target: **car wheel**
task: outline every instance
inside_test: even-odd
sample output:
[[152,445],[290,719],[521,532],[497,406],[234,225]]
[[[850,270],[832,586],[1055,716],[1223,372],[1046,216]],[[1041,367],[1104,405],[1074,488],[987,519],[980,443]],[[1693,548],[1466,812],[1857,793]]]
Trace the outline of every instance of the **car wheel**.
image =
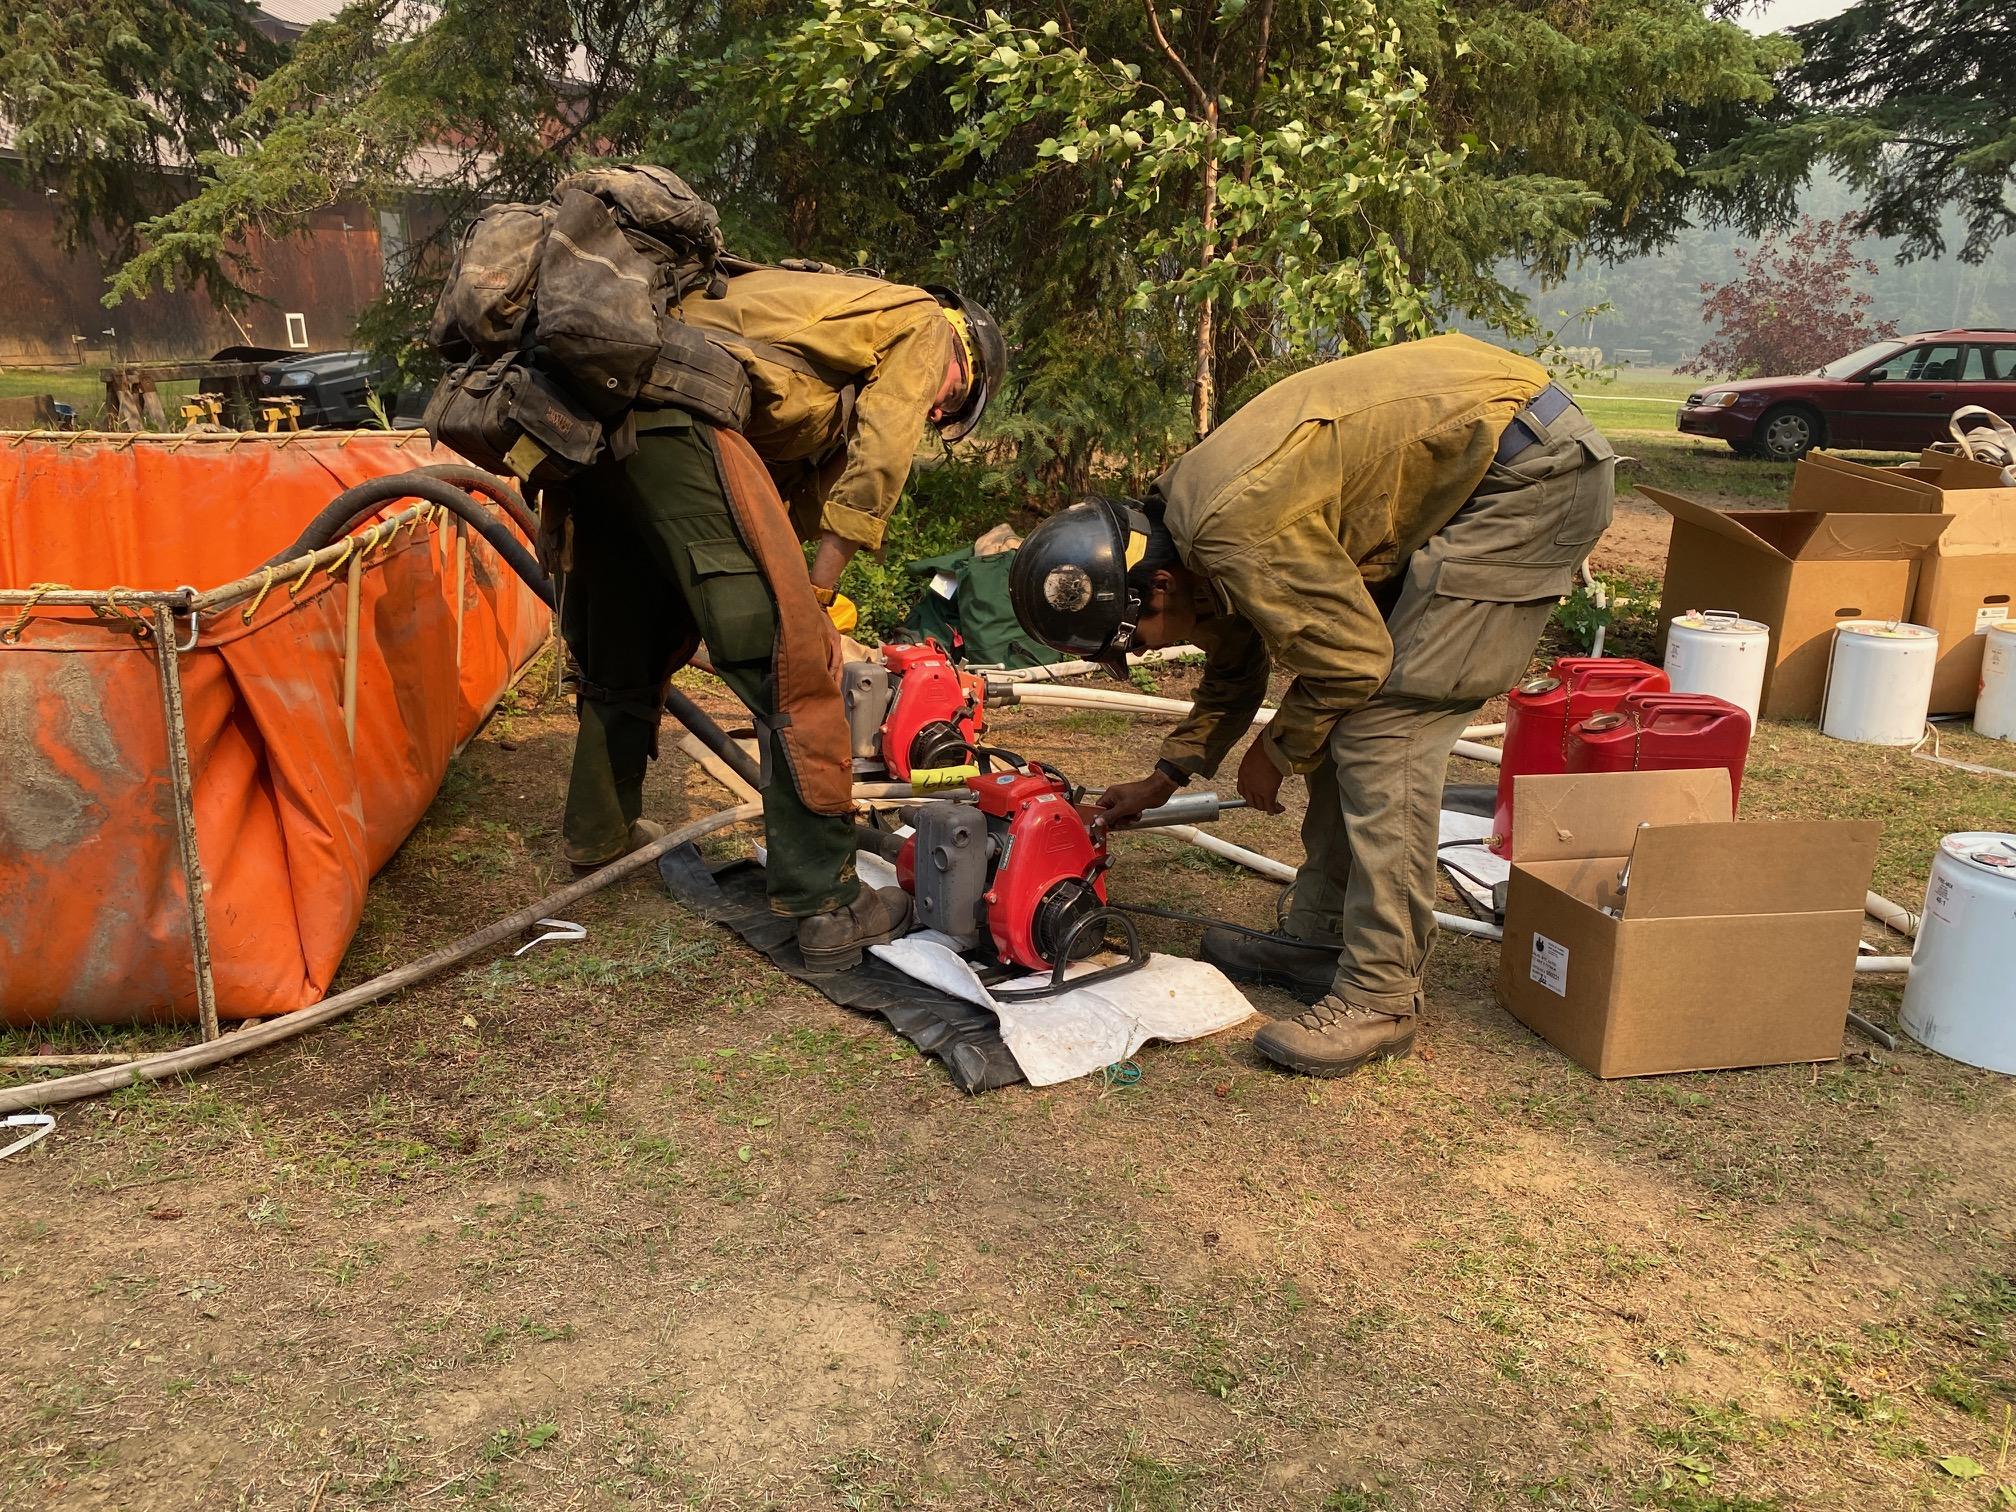
[[1774,462],[1794,462],[1822,443],[1821,417],[1805,406],[1787,405],[1767,412],[1761,419],[1753,436],[1753,444],[1757,455]]

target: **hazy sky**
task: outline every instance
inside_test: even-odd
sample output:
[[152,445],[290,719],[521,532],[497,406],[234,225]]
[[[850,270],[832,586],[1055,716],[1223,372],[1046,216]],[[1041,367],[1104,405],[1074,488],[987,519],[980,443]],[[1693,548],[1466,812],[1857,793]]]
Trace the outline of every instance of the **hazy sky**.
[[1744,25],[1757,32],[1777,30],[1801,23],[1834,15],[1847,8],[1851,0],[1768,0],[1763,4],[1747,10],[1741,18]]

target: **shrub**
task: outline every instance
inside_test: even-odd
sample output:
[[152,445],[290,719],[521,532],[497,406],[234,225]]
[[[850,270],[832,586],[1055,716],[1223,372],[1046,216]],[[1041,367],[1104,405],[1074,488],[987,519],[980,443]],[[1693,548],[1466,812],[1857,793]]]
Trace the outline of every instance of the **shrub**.
[[909,562],[952,552],[1018,512],[1019,500],[1004,471],[985,462],[950,459],[916,469],[907,492],[889,521],[880,558],[865,551],[856,554],[840,580],[839,589],[856,603],[861,619],[854,635],[865,642],[878,643],[902,623],[924,586],[905,569]]
[[1658,579],[1644,573],[1599,571],[1592,574],[1602,593],[1594,594],[1582,583],[1555,609],[1552,620],[1570,635],[1579,651],[1585,651],[1592,645],[1597,628],[1605,628],[1605,655],[1649,658],[1656,636],[1661,585]]

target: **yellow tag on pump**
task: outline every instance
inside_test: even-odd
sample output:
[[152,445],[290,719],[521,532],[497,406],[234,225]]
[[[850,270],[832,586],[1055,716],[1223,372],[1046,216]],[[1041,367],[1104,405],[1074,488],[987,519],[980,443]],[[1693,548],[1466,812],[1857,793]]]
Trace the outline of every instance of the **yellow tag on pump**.
[[909,781],[914,791],[920,793],[940,791],[962,786],[970,779],[979,775],[978,765],[969,763],[961,766],[913,770]]
[[1144,559],[1149,543],[1149,538],[1146,534],[1136,531],[1129,531],[1124,558],[1126,567],[1130,570]]

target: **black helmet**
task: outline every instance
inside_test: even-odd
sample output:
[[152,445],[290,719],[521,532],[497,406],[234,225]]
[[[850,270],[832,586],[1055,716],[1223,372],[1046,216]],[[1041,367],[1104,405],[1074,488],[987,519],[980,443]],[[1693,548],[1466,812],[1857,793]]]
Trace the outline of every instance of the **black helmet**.
[[1133,500],[1094,497],[1070,506],[1038,524],[1018,548],[1010,569],[1010,600],[1022,626],[1049,647],[1074,657],[1098,662],[1119,679],[1126,677],[1126,653],[1132,644],[1141,606],[1140,596],[1127,584],[1128,571],[1147,548],[1150,522]]
[[958,410],[938,421],[938,433],[948,442],[960,440],[976,427],[991,398],[1005,379],[1008,359],[1006,346],[998,325],[989,310],[946,286],[926,285],[926,290],[945,308],[957,311],[964,317],[977,370],[969,373],[966,393]]

